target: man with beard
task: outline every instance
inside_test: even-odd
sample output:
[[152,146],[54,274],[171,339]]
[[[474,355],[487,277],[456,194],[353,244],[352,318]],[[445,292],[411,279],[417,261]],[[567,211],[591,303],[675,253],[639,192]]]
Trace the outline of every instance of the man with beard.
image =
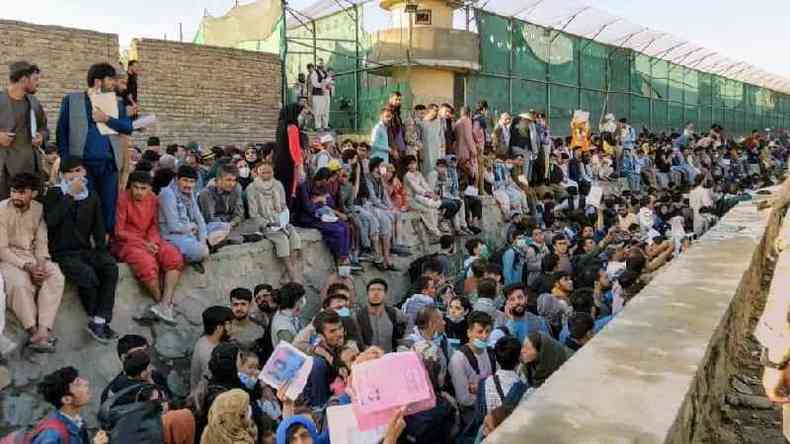
[[194,390],[207,372],[212,353],[215,347],[220,344],[229,340],[234,317],[234,313],[230,308],[222,306],[211,306],[205,310],[202,314],[204,333],[197,341],[192,354],[190,380],[190,389]]
[[312,98],[312,108],[315,119],[315,127],[317,131],[322,131],[328,128],[329,124],[329,112],[331,107],[330,100],[330,93],[327,86],[332,82],[324,67],[324,63],[323,59],[318,59],[318,65],[309,73]]
[[0,92],[0,199],[6,199],[9,195],[9,180],[19,173],[26,172],[39,175],[43,173],[39,167],[38,156],[42,155],[38,150],[49,138],[46,115],[41,105],[35,97],[39,83],[40,69],[36,66],[24,61],[19,61],[9,65],[9,77],[10,83],[6,91]]
[[[527,310],[527,297],[525,287],[520,283],[516,283],[505,288],[506,303],[504,308],[506,319],[505,325],[509,334],[516,337],[522,343],[531,332],[535,331],[550,335],[550,330],[548,324],[545,319]],[[491,342],[495,343],[497,339],[492,336]]]
[[[92,98],[98,98],[100,94],[115,93],[116,69],[108,63],[99,63],[90,67],[87,77],[88,90],[69,94],[63,99],[57,127],[57,143],[62,161],[71,158],[78,158],[83,161],[87,174],[89,188],[98,194],[100,201],[106,229],[111,232],[114,227],[116,206],[118,194],[119,174],[123,169],[123,165],[126,145],[122,135],[130,135],[133,129],[131,120],[127,115],[126,108],[120,100],[115,100],[116,110],[103,110],[93,105]],[[100,122],[115,133],[103,134],[98,126]],[[111,117],[112,111],[116,111],[117,118]]]
[[5,355],[14,349],[17,345],[1,334],[4,328],[6,295],[10,307],[30,336],[29,347],[36,352],[54,352],[56,339],[52,336],[52,329],[60,305],[64,287],[64,278],[57,265],[50,260],[46,225],[44,221],[42,204],[33,200],[40,187],[39,178],[30,173],[20,173],[10,180],[10,198],[0,202],[0,272],[5,283],[6,294],[1,294],[0,309],[0,354]]
[[234,317],[232,329],[233,331],[233,340],[239,344],[243,349],[252,349],[259,339],[263,337],[266,330],[250,319],[249,314],[253,297],[253,293],[247,288],[236,288],[230,291],[230,302]]

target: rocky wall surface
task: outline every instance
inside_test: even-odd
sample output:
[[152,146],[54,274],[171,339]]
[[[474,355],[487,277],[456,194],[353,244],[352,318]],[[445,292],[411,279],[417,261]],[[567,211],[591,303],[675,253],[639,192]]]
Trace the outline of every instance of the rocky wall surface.
[[[180,396],[187,395],[190,358],[194,344],[202,332],[201,312],[210,305],[229,305],[228,296],[231,289],[238,287],[253,288],[256,284],[267,283],[277,286],[285,269],[275,257],[271,243],[265,240],[257,243],[223,248],[205,262],[206,274],[199,274],[190,267],[186,268],[176,292],[178,327],[163,325],[143,326],[132,320],[132,316],[144,310],[152,301],[144,292],[125,264],[119,264],[120,274],[112,325],[121,335],[131,333],[144,335],[151,340],[155,363],[168,374],[169,386]],[[0,387],[0,436],[8,430],[32,423],[51,409],[36,393],[36,385],[43,375],[64,366],[74,366],[91,382],[93,402],[83,416],[94,425],[100,392],[121,369],[114,345],[101,345],[95,342],[84,329],[88,320],[73,288],[67,287],[55,326],[55,333],[59,340],[56,354],[36,354],[26,350],[17,351],[0,370],[0,381],[4,367],[10,376],[7,387]],[[424,231],[415,215],[406,213],[399,224],[400,241],[409,247],[414,255],[395,259],[400,272],[380,272],[369,266],[367,271],[353,278],[358,304],[364,303],[365,283],[376,276],[388,280],[390,298],[403,297],[411,284],[406,274],[410,261],[436,248],[424,241]],[[300,230],[303,242],[302,258],[305,273],[308,304],[304,310],[307,318],[318,310],[318,296],[328,274],[334,271],[333,258],[316,230]],[[486,199],[484,206],[484,232],[481,236],[494,248],[503,242],[506,229],[500,212],[491,200]],[[25,335],[13,314],[9,310],[6,335],[23,342]],[[462,248],[463,240],[459,240],[456,249]]]
[[487,443],[594,443],[607,444],[630,443],[722,443],[717,434],[721,413],[719,406],[729,388],[733,354],[751,332],[748,320],[752,315],[754,298],[761,297],[762,279],[766,271],[766,246],[773,243],[781,225],[782,216],[758,210],[752,201],[738,205],[685,254],[675,260],[638,294],[610,324],[574,356],[525,402],[488,438]]

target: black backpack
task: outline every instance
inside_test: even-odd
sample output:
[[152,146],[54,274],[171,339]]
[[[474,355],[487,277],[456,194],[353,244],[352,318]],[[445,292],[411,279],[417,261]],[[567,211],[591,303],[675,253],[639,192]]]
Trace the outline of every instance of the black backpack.
[[[164,444],[162,421],[163,408],[160,400],[154,400],[142,401],[138,399],[140,393],[148,389],[159,390],[155,385],[144,383],[140,383],[123,389],[105,401],[101,406],[97,416],[101,430],[106,431],[112,444]],[[135,402],[120,405],[116,405],[117,401],[137,391]]]
[[[479,364],[476,357],[472,351],[468,344],[464,344],[459,350],[463,353],[470,365],[478,376],[479,377],[480,373],[480,369]],[[497,363],[496,358],[495,352],[493,348],[487,347],[486,351],[491,364],[492,372],[495,372]]]

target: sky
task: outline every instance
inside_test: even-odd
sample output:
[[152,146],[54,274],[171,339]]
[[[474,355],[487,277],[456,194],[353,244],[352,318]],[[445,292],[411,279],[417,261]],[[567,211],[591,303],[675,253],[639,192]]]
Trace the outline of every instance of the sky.
[[[747,62],[779,75],[790,78],[790,57],[787,52],[790,41],[790,0],[751,0],[747,3],[730,0],[596,0],[592,3],[595,7],[622,17],[632,22],[675,35],[719,52],[730,58]],[[222,15],[234,4],[236,0],[140,0],[118,3],[116,8],[108,8],[106,0],[4,0],[0,13],[0,18],[30,22],[40,24],[68,26],[105,32],[118,33],[121,46],[126,47],[133,37],[179,39],[179,23],[183,24],[184,41],[191,41],[199,25],[204,9],[214,16]],[[289,5],[297,9],[307,7],[313,0],[289,0]],[[245,4],[251,0],[240,0]]]

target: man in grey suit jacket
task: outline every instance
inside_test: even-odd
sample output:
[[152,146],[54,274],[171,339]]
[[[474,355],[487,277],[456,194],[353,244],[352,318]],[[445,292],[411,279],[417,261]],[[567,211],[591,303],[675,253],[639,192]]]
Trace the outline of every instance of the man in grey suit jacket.
[[36,66],[24,61],[18,61],[9,65],[10,83],[6,91],[0,92],[0,200],[8,198],[10,192],[8,184],[11,177],[24,172],[42,176],[39,162],[41,154],[38,149],[49,139],[46,116],[41,105],[34,96],[37,90],[41,70]]

